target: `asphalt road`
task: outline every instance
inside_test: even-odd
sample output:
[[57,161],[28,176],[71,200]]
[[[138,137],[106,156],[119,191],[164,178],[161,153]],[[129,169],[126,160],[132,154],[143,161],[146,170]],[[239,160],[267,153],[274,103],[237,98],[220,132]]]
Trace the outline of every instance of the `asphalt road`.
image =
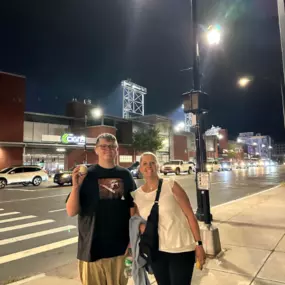
[[[71,186],[61,187],[54,186],[50,184],[37,187],[10,186],[0,191],[0,282],[15,280],[35,274],[45,272],[72,261],[76,258],[77,228],[76,230],[77,219],[68,217],[65,212],[65,201],[67,194],[71,191]],[[281,182],[285,181],[285,167],[273,167],[271,168],[254,168],[247,170],[238,170],[230,172],[214,173],[211,175],[212,185],[210,192],[211,204],[213,206],[225,203],[278,185]],[[194,175],[182,175],[180,176],[174,176],[186,191],[189,196],[193,208],[196,208],[196,192],[195,188]],[[137,184],[141,186],[142,180],[137,180]]]

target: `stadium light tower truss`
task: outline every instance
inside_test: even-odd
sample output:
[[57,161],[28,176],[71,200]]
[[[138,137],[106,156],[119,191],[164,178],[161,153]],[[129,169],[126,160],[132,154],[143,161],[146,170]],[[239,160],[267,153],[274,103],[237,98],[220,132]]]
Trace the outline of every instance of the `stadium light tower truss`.
[[139,116],[144,116],[144,97],[147,93],[147,89],[134,83],[129,80],[125,80],[121,83],[123,90],[123,113],[122,111],[123,118],[127,119],[132,117]]

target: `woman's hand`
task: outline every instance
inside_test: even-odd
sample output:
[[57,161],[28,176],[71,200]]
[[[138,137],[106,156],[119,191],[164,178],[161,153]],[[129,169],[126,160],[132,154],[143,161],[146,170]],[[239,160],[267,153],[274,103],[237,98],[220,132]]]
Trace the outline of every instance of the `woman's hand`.
[[146,224],[141,223],[139,227],[140,234],[143,234],[145,230],[146,226]]
[[196,256],[196,260],[198,261],[200,265],[200,268],[202,271],[203,267],[204,263],[205,265],[206,256],[203,246],[196,246],[195,251]]

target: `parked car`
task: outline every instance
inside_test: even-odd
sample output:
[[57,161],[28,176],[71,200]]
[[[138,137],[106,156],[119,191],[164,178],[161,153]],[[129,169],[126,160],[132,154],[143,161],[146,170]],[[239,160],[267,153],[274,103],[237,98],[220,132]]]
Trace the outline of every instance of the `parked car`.
[[4,189],[6,185],[15,184],[21,184],[24,186],[29,186],[27,185],[32,184],[35,186],[39,186],[43,181],[47,181],[48,180],[48,176],[47,172],[40,167],[38,166],[15,166],[11,167],[5,168],[0,171],[0,189]]
[[160,171],[165,175],[166,175],[169,173],[176,173],[174,174],[179,175],[182,173],[186,173],[191,174],[193,170],[193,164],[191,164],[182,160],[173,160],[168,162],[167,162],[161,167]]
[[222,168],[220,163],[217,161],[209,161],[211,162],[207,162],[206,167],[206,171],[209,172],[221,171]]
[[[58,186],[63,186],[65,184],[71,184],[72,186],[72,173],[75,167],[74,167],[69,170],[65,171],[61,171],[60,173],[56,173],[54,176],[54,183],[60,185]],[[93,164],[86,164],[87,168],[88,168]]]
[[223,171],[231,171],[233,167],[231,162],[227,161],[223,161],[225,162],[221,162],[220,166],[221,164],[221,166],[220,170]]
[[131,172],[132,176],[138,179],[142,179],[143,177],[143,176],[140,171],[139,168],[139,162],[137,161],[134,163],[129,167],[128,168],[129,171]]

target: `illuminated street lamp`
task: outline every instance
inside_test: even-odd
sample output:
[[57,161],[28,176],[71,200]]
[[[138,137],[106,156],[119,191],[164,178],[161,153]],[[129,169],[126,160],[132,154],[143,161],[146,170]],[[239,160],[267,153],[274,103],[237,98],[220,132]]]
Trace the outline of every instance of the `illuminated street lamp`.
[[272,149],[273,147],[271,145],[267,148]]
[[[89,111],[92,117],[96,119],[102,118],[101,119],[101,125],[104,125],[104,119],[103,112],[102,108],[98,107],[97,107],[95,108],[94,108]],[[85,155],[85,163],[87,163],[87,140],[85,137],[85,143],[84,147]],[[85,120],[85,131],[86,131],[88,119],[87,111],[85,114],[84,122]]]
[[252,80],[253,79],[251,79],[248,77],[242,77],[240,78],[239,78],[237,83],[240,88],[244,88],[248,87],[248,86]]
[[225,137],[221,134],[218,134],[217,137],[219,140],[223,139]]
[[95,118],[101,118],[103,114],[103,112],[101,108],[98,107],[91,110],[91,115]]
[[185,123],[183,122],[179,122],[174,128],[176,132],[180,132],[180,131],[184,130],[185,126]]
[[211,45],[218,45],[220,42],[221,38],[221,34],[220,27],[217,25],[212,25],[208,27],[207,36],[207,40],[210,46]]

